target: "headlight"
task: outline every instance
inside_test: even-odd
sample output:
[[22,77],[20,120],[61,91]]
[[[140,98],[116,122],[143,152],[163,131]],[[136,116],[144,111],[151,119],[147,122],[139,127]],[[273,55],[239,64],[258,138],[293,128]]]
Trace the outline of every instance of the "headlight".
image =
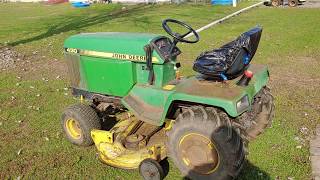
[[249,99],[247,95],[243,97],[236,103],[237,112],[240,113],[244,111],[245,109],[249,107]]

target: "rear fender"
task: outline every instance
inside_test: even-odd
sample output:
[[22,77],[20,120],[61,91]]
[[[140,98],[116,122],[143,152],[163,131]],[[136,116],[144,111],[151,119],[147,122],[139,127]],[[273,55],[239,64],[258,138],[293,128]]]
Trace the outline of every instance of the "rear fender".
[[[239,79],[232,80],[226,83],[220,83],[204,81],[198,81],[195,77],[189,78],[177,85],[174,92],[169,96],[166,102],[160,124],[164,124],[163,123],[168,114],[170,114],[175,103],[179,102],[179,103],[183,102],[189,105],[197,105],[212,106],[220,108],[224,110],[228,115],[232,117],[236,117],[246,111],[250,109],[255,95],[265,86],[266,86],[269,79],[269,73],[267,67],[263,65],[251,65],[248,70],[252,71],[254,75],[248,86],[245,87],[237,86],[236,83]],[[238,111],[236,106],[237,102],[241,100],[244,96],[248,96],[249,102],[249,106],[241,111]]]

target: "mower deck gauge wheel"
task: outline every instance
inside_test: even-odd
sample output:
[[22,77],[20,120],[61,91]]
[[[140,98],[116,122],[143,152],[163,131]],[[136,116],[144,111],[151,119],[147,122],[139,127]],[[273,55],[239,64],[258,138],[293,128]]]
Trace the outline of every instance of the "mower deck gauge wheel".
[[160,164],[155,160],[150,158],[143,160],[140,164],[139,168],[139,172],[141,176],[142,176],[144,180],[162,180],[164,177],[164,171]]

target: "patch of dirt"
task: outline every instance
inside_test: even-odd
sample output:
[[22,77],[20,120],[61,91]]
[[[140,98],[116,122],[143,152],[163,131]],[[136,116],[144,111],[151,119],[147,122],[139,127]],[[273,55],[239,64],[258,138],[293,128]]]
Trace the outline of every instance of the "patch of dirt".
[[63,60],[53,59],[46,60],[45,57],[37,58],[39,57],[32,57],[34,58],[30,65],[25,67],[20,67],[20,72],[19,70],[18,74],[30,80],[45,80],[42,78],[46,77],[49,79],[65,79],[67,76],[67,67],[64,61]]
[[[317,57],[289,57],[285,58],[279,59],[278,63],[269,63],[270,77],[270,86],[277,101],[277,105],[276,109],[279,114],[285,114],[287,113],[291,115],[291,120],[285,123],[285,118],[280,121],[284,126],[292,126],[298,131],[295,133],[305,140],[309,140],[315,126],[320,122],[319,115],[320,117],[320,99],[319,95],[320,91],[320,59]],[[299,130],[306,127],[311,131],[306,134],[301,134]]]
[[22,54],[17,52],[13,49],[11,47],[5,46],[1,46],[0,44],[0,68],[1,70],[5,70],[5,69],[14,67],[16,64],[25,59],[25,56]]
[[320,60],[317,59],[312,57],[290,57],[286,59],[283,59],[283,61],[286,61],[285,64],[274,64],[270,65],[270,83],[274,86],[280,86],[287,85],[291,87],[292,88],[298,88],[296,87],[308,89],[313,88],[319,88],[320,86],[320,74],[316,73],[320,71]]
[[24,79],[35,80],[43,80],[44,76],[51,76],[47,78],[56,79],[64,79],[67,75],[67,69],[66,65],[64,61],[40,55],[39,51],[35,51],[30,55],[26,55],[20,52],[16,51],[13,47],[7,46],[0,46],[0,71],[6,71],[15,72],[18,74],[19,80],[22,76]]
[[[68,158],[65,158],[69,155],[64,152],[61,152],[55,153],[50,156],[41,154],[42,153],[36,152],[31,152],[33,153],[27,155],[23,155],[23,151],[19,159],[15,159],[8,162],[6,167],[3,167],[3,171],[0,171],[0,179],[14,179],[14,174],[19,174],[20,178],[22,178],[27,177],[31,175],[36,176],[40,176],[39,171],[41,169],[55,169],[59,168],[64,165],[69,165],[70,167],[74,163],[72,159]],[[43,173],[41,176],[45,176]]]
[[275,74],[271,75],[270,83],[274,84],[275,85],[283,84],[287,84],[293,87],[306,87],[310,86],[314,87],[315,86],[320,87],[320,78],[314,78],[310,76],[306,75],[297,74],[297,73],[288,72],[282,73],[276,72]]

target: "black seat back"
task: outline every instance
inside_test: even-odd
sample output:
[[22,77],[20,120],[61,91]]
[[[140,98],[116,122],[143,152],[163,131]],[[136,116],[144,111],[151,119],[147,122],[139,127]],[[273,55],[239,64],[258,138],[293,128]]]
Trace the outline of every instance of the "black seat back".
[[262,27],[256,27],[239,36],[237,39],[226,44],[218,49],[213,50],[202,53],[196,60],[194,63],[193,69],[198,72],[204,75],[210,79],[219,80],[223,80],[232,79],[237,77],[242,74],[244,70],[245,71],[256,52],[259,43],[262,31]]

